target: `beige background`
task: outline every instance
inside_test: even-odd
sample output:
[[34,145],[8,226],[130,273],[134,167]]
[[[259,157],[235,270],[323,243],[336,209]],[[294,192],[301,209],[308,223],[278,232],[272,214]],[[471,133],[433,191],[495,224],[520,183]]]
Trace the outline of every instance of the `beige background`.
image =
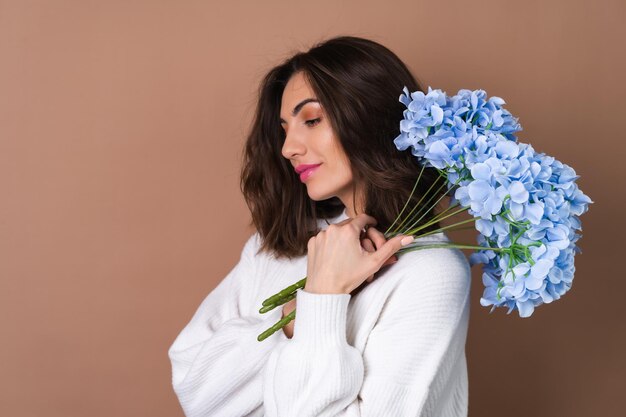
[[347,34],[372,38],[393,49],[424,83],[453,94],[460,88],[480,88],[502,97],[524,127],[520,139],[576,168],[581,189],[595,201],[583,218],[584,231],[573,289],[558,302],[539,307],[529,320],[480,307],[480,270],[475,266],[468,354],[470,378],[470,416],[623,416],[626,344],[621,239],[624,235],[622,161],[624,150],[626,6],[622,1],[400,1],[230,2],[190,1],[0,1],[0,416],[183,416],[170,384],[170,365],[166,350],[205,296],[233,266],[249,233],[249,215],[238,188],[239,155],[252,113],[257,85],[265,71],[289,54],[333,35]]

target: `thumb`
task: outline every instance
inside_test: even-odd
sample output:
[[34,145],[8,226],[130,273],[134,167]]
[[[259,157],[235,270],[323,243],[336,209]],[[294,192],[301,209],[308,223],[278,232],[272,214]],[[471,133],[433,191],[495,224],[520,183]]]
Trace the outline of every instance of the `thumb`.
[[401,248],[413,242],[415,237],[400,234],[388,240],[374,253],[375,259],[379,264],[381,264]]

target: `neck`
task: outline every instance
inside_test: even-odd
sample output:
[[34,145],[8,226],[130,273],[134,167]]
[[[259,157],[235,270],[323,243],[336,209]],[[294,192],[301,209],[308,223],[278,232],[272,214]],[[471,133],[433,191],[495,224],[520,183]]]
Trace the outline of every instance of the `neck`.
[[[353,191],[352,191],[342,196],[338,196],[346,208],[346,213],[348,217],[353,218],[357,216],[357,210],[359,215],[364,212],[364,205],[365,207],[364,199],[361,193],[357,193],[356,199]],[[355,203],[355,199],[356,201],[356,206]]]

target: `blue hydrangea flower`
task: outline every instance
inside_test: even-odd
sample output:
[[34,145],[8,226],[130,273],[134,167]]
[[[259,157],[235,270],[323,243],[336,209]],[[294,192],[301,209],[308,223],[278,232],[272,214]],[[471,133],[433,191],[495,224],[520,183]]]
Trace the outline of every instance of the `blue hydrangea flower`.
[[518,142],[514,134],[522,129],[517,119],[501,106],[506,103],[499,97],[488,98],[484,90],[461,90],[454,96],[448,97],[444,91],[428,88],[428,93],[418,92],[410,93],[405,86],[400,101],[407,107],[400,125],[400,133],[393,141],[399,150],[409,149],[423,164],[437,168],[446,175],[448,190],[455,189],[450,203],[464,207],[475,219],[479,249],[469,257],[470,265],[483,264],[482,278],[485,289],[480,301],[482,306],[507,307],[509,313],[516,309],[521,317],[530,317],[538,305],[555,301],[571,288],[574,272],[574,256],[582,250],[574,243],[582,236],[575,231],[582,228],[578,217],[586,212],[592,200],[579,190],[576,181],[579,177],[572,168],[550,156],[535,152],[531,145]]

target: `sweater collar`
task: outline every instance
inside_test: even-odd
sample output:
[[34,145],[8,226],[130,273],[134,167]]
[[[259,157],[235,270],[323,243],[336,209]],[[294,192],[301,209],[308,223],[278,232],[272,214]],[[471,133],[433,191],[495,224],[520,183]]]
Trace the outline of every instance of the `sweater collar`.
[[330,223],[337,223],[342,221],[348,218],[347,211],[348,210],[344,207],[343,211],[337,216],[336,217],[332,219],[332,221],[329,220]]

